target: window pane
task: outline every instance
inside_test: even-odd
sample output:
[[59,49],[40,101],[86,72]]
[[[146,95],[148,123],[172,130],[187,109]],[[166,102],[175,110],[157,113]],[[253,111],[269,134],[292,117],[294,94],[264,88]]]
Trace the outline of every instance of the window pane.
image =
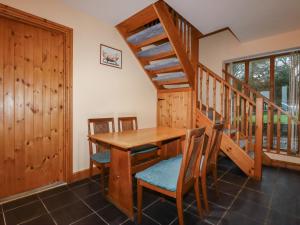
[[[255,89],[259,92],[264,96],[268,98],[270,97],[270,61],[267,57],[267,59],[263,59],[252,61],[250,61],[249,66],[249,83],[251,87]],[[266,147],[267,145],[267,122],[268,121],[264,120],[263,131],[263,146]],[[264,108],[263,117],[265,118],[267,115],[267,108],[264,104]]]
[[241,80],[244,80],[245,78],[245,63],[243,62],[239,63],[233,63],[232,66],[232,75],[233,75],[237,78]]
[[254,88],[258,91],[263,95],[268,98],[270,97],[270,61],[267,57],[267,59],[263,59],[252,61],[250,61],[249,67],[249,82],[250,86]]
[[[241,63],[234,63],[233,62],[231,71],[233,76],[242,81],[246,80],[245,79],[245,63],[243,62],[239,62]],[[230,83],[236,88],[241,91],[242,89],[242,85],[237,82],[234,82],[234,80],[231,80]]]
[[275,72],[274,76],[275,80],[275,103],[282,108],[287,111],[288,110],[289,94],[289,75],[291,71],[291,56],[283,56],[275,58]]

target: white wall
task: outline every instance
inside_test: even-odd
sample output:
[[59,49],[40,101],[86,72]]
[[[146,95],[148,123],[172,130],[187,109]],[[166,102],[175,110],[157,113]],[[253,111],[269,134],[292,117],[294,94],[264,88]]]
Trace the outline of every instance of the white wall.
[[211,69],[217,74],[221,75],[224,60],[234,59],[268,52],[283,50],[296,47],[300,47],[300,29],[294,31],[280,34],[264,38],[242,43],[237,40],[229,31],[225,31],[199,40],[200,47],[199,54],[200,62],[207,66]]
[[[56,0],[47,1],[41,0],[0,0],[1,3],[11,6],[64,25],[73,28],[73,35],[74,40],[73,45],[73,88],[73,172],[88,168],[88,144],[86,140],[87,130],[87,118],[91,117],[129,115],[136,115],[138,118],[139,128],[156,126],[156,91],[132,53],[114,27],[103,23],[66,5],[62,1]],[[99,44],[101,43],[123,50],[123,70],[105,66],[99,64]]]

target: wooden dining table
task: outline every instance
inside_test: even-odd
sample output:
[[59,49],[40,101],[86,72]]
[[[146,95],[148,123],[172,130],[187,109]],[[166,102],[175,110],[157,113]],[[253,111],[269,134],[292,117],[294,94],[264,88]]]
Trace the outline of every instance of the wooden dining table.
[[161,160],[178,155],[181,151],[183,141],[186,133],[186,129],[182,129],[163,127],[157,127],[153,128],[148,128],[129,131],[90,135],[89,140],[93,142],[99,143],[110,144],[111,158],[109,177],[109,181],[107,199],[124,213],[132,220],[134,219],[133,200],[133,186],[131,158],[131,149],[140,146],[147,144],[154,143],[160,147],[160,158]]

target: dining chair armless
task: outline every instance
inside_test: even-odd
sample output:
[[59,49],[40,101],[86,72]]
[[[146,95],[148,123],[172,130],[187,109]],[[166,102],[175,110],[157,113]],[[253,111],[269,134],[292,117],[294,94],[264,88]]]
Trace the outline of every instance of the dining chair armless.
[[[136,147],[135,147],[131,149],[132,163],[134,165],[132,170],[133,172],[134,173],[141,170],[146,168],[152,165],[160,160],[159,152],[159,148],[157,145],[151,144],[148,144]],[[138,126],[137,117],[119,117],[118,120],[118,128],[119,132],[129,131],[132,130],[137,130]],[[142,162],[144,163],[139,163]]]
[[219,194],[217,178],[217,161],[221,143],[224,124],[222,123],[218,123],[220,124],[216,124],[211,127],[207,127],[205,132],[207,137],[208,142],[206,145],[206,149],[204,150],[200,160],[200,170],[201,188],[203,196],[204,204],[206,212],[209,212],[209,209],[207,193],[207,171],[211,171],[213,176],[214,184],[217,194],[218,196]]
[[[104,193],[105,187],[104,177],[105,175],[105,168],[108,168],[110,165],[110,146],[102,143],[95,143],[90,140],[89,141],[89,146],[90,166],[89,170],[90,176],[91,178],[93,174],[93,168],[94,164],[100,171],[100,174],[102,186],[102,190]],[[113,118],[91,118],[93,119],[88,119],[88,135],[92,135],[96,134],[113,132],[115,131],[114,120]]]
[[142,215],[142,195],[144,187],[161,193],[168,196],[176,199],[177,210],[178,214],[179,224],[184,225],[183,212],[183,195],[188,192],[190,188],[194,187],[199,215],[202,216],[202,211],[199,186],[196,180],[199,180],[200,161],[200,157],[204,148],[207,147],[203,144],[208,142],[204,140],[205,136],[205,128],[198,128],[196,129],[192,129],[187,131],[183,153],[183,154],[177,156],[160,162],[136,174],[137,182],[138,215],[138,223],[141,223]]

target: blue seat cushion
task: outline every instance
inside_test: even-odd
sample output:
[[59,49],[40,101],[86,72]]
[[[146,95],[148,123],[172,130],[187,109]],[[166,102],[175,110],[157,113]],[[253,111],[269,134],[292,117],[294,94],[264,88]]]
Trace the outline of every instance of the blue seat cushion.
[[109,150],[105,150],[105,151],[98,152],[92,155],[91,158],[93,160],[99,163],[109,163],[110,161],[110,152]]
[[145,182],[170,191],[176,191],[177,187],[177,183],[179,175],[180,168],[182,160],[182,155],[178,155],[178,156],[171,158],[167,160],[164,160],[136,174],[135,177],[144,181]]
[[131,155],[133,156],[139,154],[150,152],[157,150],[159,147],[155,145],[151,144],[145,144],[147,145],[138,146],[140,147],[135,147],[131,149]]

